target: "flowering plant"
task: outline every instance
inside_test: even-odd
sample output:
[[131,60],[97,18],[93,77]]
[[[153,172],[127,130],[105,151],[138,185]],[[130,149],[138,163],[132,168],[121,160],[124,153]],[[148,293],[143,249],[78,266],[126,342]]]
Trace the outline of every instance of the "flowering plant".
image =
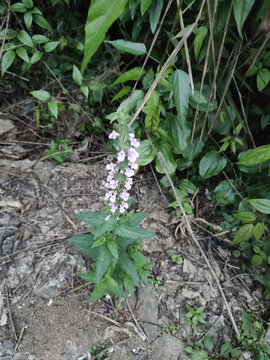
[[149,271],[153,266],[153,264],[147,264],[147,258],[141,253],[140,244],[143,239],[150,238],[156,235],[152,232],[146,231],[138,227],[139,223],[146,217],[146,213],[140,212],[135,213],[134,210],[128,211],[129,207],[133,201],[130,197],[130,191],[133,181],[132,177],[138,168],[136,161],[139,155],[136,149],[140,144],[133,133],[129,132],[123,125],[119,132],[114,130],[109,134],[109,139],[115,140],[115,147],[117,151],[115,162],[107,164],[106,169],[109,171],[106,182],[105,187],[107,191],[104,198],[106,205],[104,211],[100,212],[86,212],[77,214],[76,217],[80,220],[94,227],[89,234],[78,235],[69,239],[77,250],[96,261],[92,266],[92,271],[79,274],[79,276],[89,284],[94,284],[95,288],[88,300],[91,303],[99,299],[104,295],[111,294],[126,298],[126,292],[133,294],[135,286],[138,286],[140,281],[147,282]]

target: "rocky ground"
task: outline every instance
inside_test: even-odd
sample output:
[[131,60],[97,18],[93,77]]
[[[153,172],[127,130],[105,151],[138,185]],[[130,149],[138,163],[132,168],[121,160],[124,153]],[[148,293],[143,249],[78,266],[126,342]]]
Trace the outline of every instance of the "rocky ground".
[[[215,281],[195,244],[184,234],[183,227],[172,215],[151,174],[137,176],[134,190],[138,209],[150,213],[141,226],[155,232],[157,236],[144,242],[143,251],[155,265],[151,281],[147,286],[139,288],[134,296],[127,299],[103,299],[92,305],[86,303],[91,289],[84,288],[74,291],[81,283],[77,276],[78,272],[87,270],[87,261],[68,243],[67,237],[87,231],[87,227],[76,220],[73,214],[80,211],[97,211],[102,209],[103,203],[106,156],[98,163],[85,165],[72,162],[56,165],[51,161],[43,160],[15,159],[3,152],[0,159],[0,244],[1,248],[0,267],[0,359],[33,360],[71,360],[96,359],[98,355],[93,355],[93,347],[108,346],[107,358],[114,360],[148,359],[161,360],[189,360],[184,348],[207,334],[220,344],[232,338],[233,332],[229,318]],[[226,295],[234,317],[238,321],[242,310],[257,311],[264,305],[260,291],[252,292],[250,280],[245,274],[241,274],[238,266],[231,262],[230,251],[226,242],[212,237],[211,232],[207,233],[194,225],[196,235],[203,246]],[[193,306],[206,306],[206,323],[193,330],[185,323],[186,304]],[[176,254],[182,256],[183,264],[172,262],[171,256]]]

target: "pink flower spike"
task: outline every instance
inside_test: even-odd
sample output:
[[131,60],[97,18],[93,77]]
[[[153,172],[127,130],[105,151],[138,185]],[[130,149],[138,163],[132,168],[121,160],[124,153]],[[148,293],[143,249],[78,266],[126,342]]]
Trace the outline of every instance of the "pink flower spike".
[[134,138],[130,140],[132,141],[130,142],[132,146],[136,148],[140,146],[140,144],[138,140]]
[[126,155],[124,150],[122,149],[118,154],[118,160],[119,162],[123,162],[125,159]]
[[115,140],[118,136],[119,138],[119,133],[118,133],[114,130],[109,134],[108,138],[111,139]]
[[109,215],[105,217],[105,221],[108,221],[110,219],[111,215]]
[[125,172],[125,175],[128,177],[132,177],[134,174],[134,170],[133,170],[129,168],[127,168]]
[[131,162],[136,162],[136,161],[139,156],[138,152],[133,148],[130,148],[128,151],[128,160]]

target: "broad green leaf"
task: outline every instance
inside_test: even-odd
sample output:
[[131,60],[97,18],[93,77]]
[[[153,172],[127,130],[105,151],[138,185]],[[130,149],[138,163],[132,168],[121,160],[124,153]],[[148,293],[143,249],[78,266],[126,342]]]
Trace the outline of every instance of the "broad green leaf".
[[91,248],[94,242],[92,234],[85,234],[81,235],[80,235],[69,238],[68,241],[72,243],[76,249],[85,255],[90,258],[96,259],[96,258],[98,254],[98,248],[93,249]]
[[170,124],[171,139],[173,140],[173,151],[176,153],[182,153],[185,149],[189,148],[191,131],[190,126],[184,119],[184,121],[180,120],[179,116],[175,115],[167,117]]
[[27,11],[25,5],[23,3],[19,2],[14,4],[10,7],[11,12],[12,11],[15,12],[19,12],[23,13]]
[[34,47],[33,41],[32,40],[30,36],[27,32],[23,30],[19,30],[17,34],[17,37],[20,42],[30,47]]
[[217,151],[212,151],[207,153],[206,153],[201,160],[199,164],[199,172],[202,177],[206,179],[214,176],[220,173],[225,167],[227,163],[227,160],[223,157],[221,157]]
[[95,248],[100,246],[104,244],[106,240],[106,236],[102,236],[93,243],[92,248]]
[[208,32],[208,28],[205,26],[201,26],[193,31],[195,35],[194,44],[194,55],[197,62],[198,60],[198,59],[202,44]]
[[34,43],[39,44],[45,43],[51,40],[47,37],[43,35],[40,34],[36,34],[32,36],[32,39]]
[[150,132],[154,132],[158,127],[160,119],[160,109],[161,109],[159,105],[159,94],[158,92],[154,90],[151,95],[147,102],[142,111],[146,114],[145,123],[146,129]]
[[140,146],[136,149],[139,154],[139,158],[138,158],[137,162],[139,166],[144,166],[152,162],[155,157],[155,154],[149,140],[144,140],[140,142]]
[[36,24],[45,29],[50,31],[52,30],[51,26],[46,19],[42,16],[38,14],[34,14],[34,18],[33,19]]
[[[189,103],[191,107],[195,110],[198,108],[199,111],[205,112],[208,107],[208,101],[210,94],[210,88],[208,85],[204,85],[202,92],[200,92],[200,88],[201,84],[197,83],[193,92],[190,92],[189,97]],[[209,109],[208,109],[210,113],[214,111],[217,107],[217,101],[216,99],[212,99],[209,105]],[[209,117],[209,122],[211,118],[212,117]]]
[[57,101],[53,100],[51,101],[49,101],[48,104],[48,108],[51,114],[57,119],[58,117],[58,105]]
[[8,40],[10,40],[16,37],[17,33],[16,31],[11,29],[7,29],[7,32],[6,29],[4,29],[0,31],[0,40],[3,40],[5,35],[5,39]]
[[51,41],[53,42],[48,42],[44,45],[44,49],[46,52],[50,52],[54,50],[60,43],[59,41]]
[[121,98],[127,94],[128,94],[131,88],[130,86],[126,86],[122,88],[114,97],[111,101],[111,103],[120,98]]
[[249,199],[251,200],[247,200],[249,204],[253,207],[258,211],[264,214],[270,214],[270,200],[268,199]]
[[26,62],[29,62],[29,58],[27,53],[25,49],[26,48],[20,47],[16,49],[16,53],[20,58]]
[[177,110],[178,116],[178,120],[180,124],[184,124],[186,120],[186,118],[188,107],[189,101],[190,81],[189,76],[184,72],[181,70],[176,70],[172,75],[173,94],[175,103]]
[[15,51],[11,50],[9,50],[5,52],[2,58],[1,65],[1,71],[2,77],[4,74],[12,64],[16,56]]
[[124,279],[124,286],[127,292],[128,291],[133,297],[134,293],[134,286],[132,278],[128,275],[126,275]]
[[32,65],[40,60],[43,55],[41,52],[37,51],[32,55],[32,56],[30,60],[31,65]]
[[93,272],[88,272],[84,273],[79,273],[79,277],[83,280],[88,282],[89,283],[94,283],[95,279],[95,273]]
[[205,143],[203,139],[201,141],[198,135],[193,141],[192,144],[188,144],[188,145],[184,150],[182,153],[182,156],[187,160],[191,160],[195,159],[198,155],[200,155],[204,147]]
[[126,295],[122,289],[115,280],[111,277],[107,275],[104,277],[108,279],[108,288],[111,293],[119,297],[121,297],[125,298],[126,296]]
[[233,216],[239,220],[245,223],[253,223],[256,219],[256,215],[253,213],[249,211],[241,211],[243,212],[234,213]]
[[82,84],[82,76],[80,71],[76,65],[73,65],[73,72],[72,76],[75,83],[79,86],[83,85]]
[[30,12],[26,12],[24,15],[24,21],[26,26],[28,30],[30,29],[32,24],[33,18],[32,14]]
[[164,164],[166,168],[166,169],[169,174],[173,174],[177,168],[177,164],[172,153],[172,145],[166,142],[162,141],[155,145],[157,146],[156,147],[158,152],[158,154],[162,161],[162,165],[160,162],[158,158],[156,158],[156,169],[159,173],[164,174],[165,172],[163,168]]
[[144,96],[144,92],[140,90],[135,90],[132,95],[132,96],[128,98],[121,102],[120,107],[119,105],[118,111],[129,112],[133,110],[134,108],[138,107],[141,101]]
[[37,14],[42,15],[42,12],[36,7],[34,7],[31,11],[32,14]]
[[148,215],[144,212],[138,212],[133,214],[128,222],[128,225],[132,227],[135,226],[139,225],[146,217]]
[[260,239],[263,234],[265,230],[265,226],[262,222],[258,222],[255,226],[254,231],[254,236],[257,241]]
[[142,43],[137,43],[129,41],[122,39],[118,39],[120,40],[109,41],[105,41],[110,44],[120,51],[128,53],[135,55],[145,55],[147,51],[145,45]]
[[227,342],[223,344],[220,349],[220,356],[222,356],[226,358],[228,357],[233,348],[231,344],[232,343]]
[[208,335],[207,334],[204,338],[203,342],[206,349],[210,351],[212,351],[214,347],[214,343],[212,338]]
[[107,31],[115,20],[124,12],[128,0],[112,0],[108,2],[108,0],[92,0],[90,5],[86,22],[85,27],[85,42],[84,55],[81,68],[82,73],[83,73],[87,65],[97,50],[104,39]]
[[113,258],[110,251],[108,249],[106,245],[105,244],[98,247],[98,255],[96,263],[96,267],[95,271],[96,277],[95,282],[96,284],[99,283],[99,282],[105,273],[108,269],[108,268],[111,263]]
[[257,267],[261,265],[262,265],[263,261],[262,257],[260,255],[256,254],[252,256],[252,263],[253,267]]
[[[113,84],[114,85],[128,81],[133,80],[137,80],[141,72],[142,68],[140,67],[136,67],[134,68],[129,70],[122,74],[117,78]],[[145,72],[146,71],[142,71],[142,76]]]
[[23,0],[23,5],[24,3],[25,7],[29,8],[29,9],[33,7],[33,0]]
[[29,93],[36,98],[41,101],[48,101],[50,98],[50,93],[48,91],[42,90],[36,90],[38,91],[33,91]]
[[75,217],[81,221],[82,221],[90,225],[97,227],[102,226],[104,223],[105,225],[105,215],[102,214],[98,212],[82,212],[75,215]]
[[109,234],[111,235],[106,238],[106,243],[109,250],[113,256],[117,261],[118,258],[118,250],[117,245],[115,241],[115,240],[111,234]]
[[86,99],[88,98],[89,94],[89,90],[88,86],[84,85],[81,85],[80,88],[84,95],[85,95]]
[[254,225],[252,224],[247,224],[242,226],[235,232],[234,238],[231,244],[234,245],[240,243],[242,243],[248,240],[252,237],[254,230]]
[[256,78],[257,80],[257,87],[260,93],[266,86],[267,86],[270,80],[270,72],[267,68],[263,68],[263,69],[259,71]]
[[155,31],[160,18],[160,16],[163,6],[163,0],[152,0],[152,3],[149,12],[150,26],[152,34],[154,34]]
[[186,191],[186,193],[194,194],[196,192],[196,188],[191,181],[190,181],[186,179],[182,179],[179,184],[179,187],[185,191]]
[[143,16],[144,14],[148,9],[151,4],[152,0],[142,0],[140,1],[140,5],[141,15]]
[[100,238],[99,237],[107,232],[109,232],[113,231],[117,222],[117,220],[113,217],[112,217],[107,221],[104,222],[106,223],[102,226],[100,226],[96,229],[92,231],[91,231],[94,235],[94,239]]
[[234,16],[237,26],[238,32],[241,38],[243,38],[242,29],[242,27],[253,5],[255,0],[234,0],[233,3],[233,8]]
[[118,264],[123,271],[130,276],[131,276],[133,280],[135,285],[138,285],[139,281],[139,277],[133,262],[130,258],[128,254],[125,250],[119,250],[119,255]]
[[224,206],[235,203],[236,198],[236,194],[229,182],[228,180],[224,180],[219,183],[219,184],[215,189],[213,193],[213,200],[219,205]]
[[88,302],[91,303],[95,302],[96,301],[102,297],[104,295],[109,292],[108,285],[108,281],[106,277],[104,277],[100,282],[100,283],[96,285],[94,290],[90,297],[88,298]]
[[208,355],[206,351],[202,350],[194,349],[190,346],[189,346],[185,348],[185,351],[188,353],[191,360],[208,360]]
[[115,234],[121,237],[134,240],[141,239],[146,239],[151,238],[155,236],[155,233],[151,232],[135,227],[132,226],[132,227],[121,225],[117,227],[115,231]]
[[183,260],[181,256],[177,254],[175,254],[171,256],[172,261],[180,265],[183,263]]

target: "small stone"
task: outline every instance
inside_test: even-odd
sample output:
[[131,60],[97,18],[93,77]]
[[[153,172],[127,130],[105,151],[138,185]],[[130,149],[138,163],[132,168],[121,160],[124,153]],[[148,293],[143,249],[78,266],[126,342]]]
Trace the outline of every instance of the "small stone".
[[13,129],[15,126],[11,120],[5,119],[1,119],[0,117],[0,136]]

